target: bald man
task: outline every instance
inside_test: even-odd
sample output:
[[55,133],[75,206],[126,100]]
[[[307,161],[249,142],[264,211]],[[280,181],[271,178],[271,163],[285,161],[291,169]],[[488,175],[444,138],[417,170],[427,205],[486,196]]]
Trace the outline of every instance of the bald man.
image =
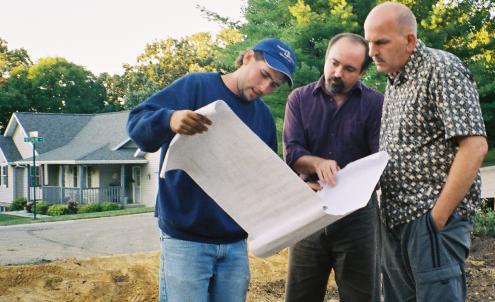
[[382,270],[385,301],[464,301],[466,296],[465,262],[470,246],[470,234],[475,211],[480,199],[480,184],[479,167],[487,151],[486,135],[477,92],[471,73],[458,58],[447,52],[426,47],[417,37],[416,20],[410,9],[399,3],[386,2],[375,7],[366,18],[364,28],[370,54],[380,72],[387,73],[388,77],[381,123],[380,149],[388,152],[391,157],[381,180],[382,247]]

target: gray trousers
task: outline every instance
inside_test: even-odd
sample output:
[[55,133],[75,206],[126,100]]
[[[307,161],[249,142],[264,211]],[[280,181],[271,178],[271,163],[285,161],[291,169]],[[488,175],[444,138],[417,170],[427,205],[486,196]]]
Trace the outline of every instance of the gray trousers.
[[379,256],[378,249],[379,228],[378,207],[374,196],[367,206],[349,215],[299,242],[289,249],[289,257],[288,278],[286,288],[286,302],[322,302],[325,296],[329,275],[333,268],[341,302],[342,301],[355,302],[379,301],[380,288],[379,271]]
[[438,231],[431,217],[431,210],[421,217],[407,224],[397,226],[392,229],[382,226],[382,262],[383,284],[385,302],[430,301],[439,302],[444,301],[449,302],[464,301],[466,297],[465,259],[467,258],[470,246],[470,233],[472,226],[470,222],[456,213],[452,215],[443,229]]

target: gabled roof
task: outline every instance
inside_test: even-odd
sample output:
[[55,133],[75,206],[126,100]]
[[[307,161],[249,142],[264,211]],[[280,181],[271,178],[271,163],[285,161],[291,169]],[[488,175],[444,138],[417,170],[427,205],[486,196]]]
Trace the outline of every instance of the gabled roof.
[[0,150],[3,155],[7,161],[8,162],[13,162],[22,159],[22,157],[20,154],[11,137],[7,137],[0,135]]
[[45,153],[65,145],[71,141],[77,133],[79,133],[89,122],[94,116],[94,114],[71,114],[49,113],[16,112],[14,114],[18,121],[26,132],[27,136],[32,131],[38,131],[40,137],[44,137],[44,143],[36,144],[36,148],[39,154]]
[[[136,158],[134,154],[137,148],[123,148],[116,150],[111,150],[116,146],[128,139],[126,127],[129,111],[97,114],[56,114],[34,113],[16,113],[19,122],[27,133],[30,131],[38,131],[40,136],[44,138],[44,142],[36,144],[38,154],[37,159],[41,162],[65,163],[90,162],[146,162],[147,160],[143,158]],[[30,161],[30,159],[26,159],[23,161]]]

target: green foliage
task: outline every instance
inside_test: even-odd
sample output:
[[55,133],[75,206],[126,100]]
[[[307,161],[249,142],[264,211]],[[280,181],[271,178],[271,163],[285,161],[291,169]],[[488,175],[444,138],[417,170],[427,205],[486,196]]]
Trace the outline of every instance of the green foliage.
[[[37,214],[41,214],[46,215],[49,207],[51,205],[47,202],[45,201],[41,201],[36,203],[36,212]],[[33,211],[34,209],[34,204],[32,209]]]
[[2,84],[5,80],[9,78],[12,71],[17,68],[30,66],[32,63],[30,58],[26,50],[22,48],[20,49],[9,50],[7,41],[0,38],[0,84]]
[[486,155],[484,159],[483,166],[488,166],[495,165],[495,149],[491,149]]
[[97,203],[92,203],[88,204],[80,205],[78,213],[86,213],[97,212],[101,212],[102,210],[101,204]]
[[27,202],[26,206],[26,210],[28,213],[32,213],[33,202],[29,201],[30,202]]
[[495,212],[492,208],[491,210],[485,211],[477,211],[476,214],[474,224],[474,233],[478,235],[488,235],[494,237],[495,237]]
[[0,128],[5,128],[13,112],[20,111],[58,112],[75,113],[92,113],[104,110],[106,95],[105,87],[92,73],[83,67],[69,62],[62,58],[42,58],[34,65],[17,67],[11,70],[9,78],[0,83]]
[[14,200],[11,204],[9,209],[11,210],[9,211],[16,211],[23,210],[26,206],[27,202],[26,198],[21,197]]
[[121,208],[120,204],[111,202],[103,202],[102,204],[101,202],[101,207],[102,211],[108,211],[117,210],[121,209]]
[[67,214],[68,210],[67,206],[63,204],[54,204],[48,207],[47,214],[51,216],[59,216]]
[[79,204],[75,201],[71,200],[67,202],[67,214],[75,214],[77,213],[79,209]]

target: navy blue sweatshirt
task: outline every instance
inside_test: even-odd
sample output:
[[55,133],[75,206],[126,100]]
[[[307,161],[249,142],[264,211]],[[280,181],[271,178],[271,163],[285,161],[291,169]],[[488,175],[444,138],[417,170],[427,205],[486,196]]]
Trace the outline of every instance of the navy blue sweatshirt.
[[[257,135],[276,152],[277,148],[276,130],[273,116],[264,102],[260,99],[247,102],[239,98],[226,87],[219,73],[191,73],[181,78],[152,96],[130,112],[127,128],[130,137],[143,152],[154,152],[161,148],[160,168],[162,164],[170,142],[175,135],[169,127],[170,117],[174,111],[187,109],[195,110],[217,100],[224,100],[241,120]],[[231,218],[182,170],[167,171],[165,179],[160,178],[155,215],[158,219],[159,225],[162,231],[171,236],[178,239],[210,243],[230,243],[247,238],[246,232]]]

